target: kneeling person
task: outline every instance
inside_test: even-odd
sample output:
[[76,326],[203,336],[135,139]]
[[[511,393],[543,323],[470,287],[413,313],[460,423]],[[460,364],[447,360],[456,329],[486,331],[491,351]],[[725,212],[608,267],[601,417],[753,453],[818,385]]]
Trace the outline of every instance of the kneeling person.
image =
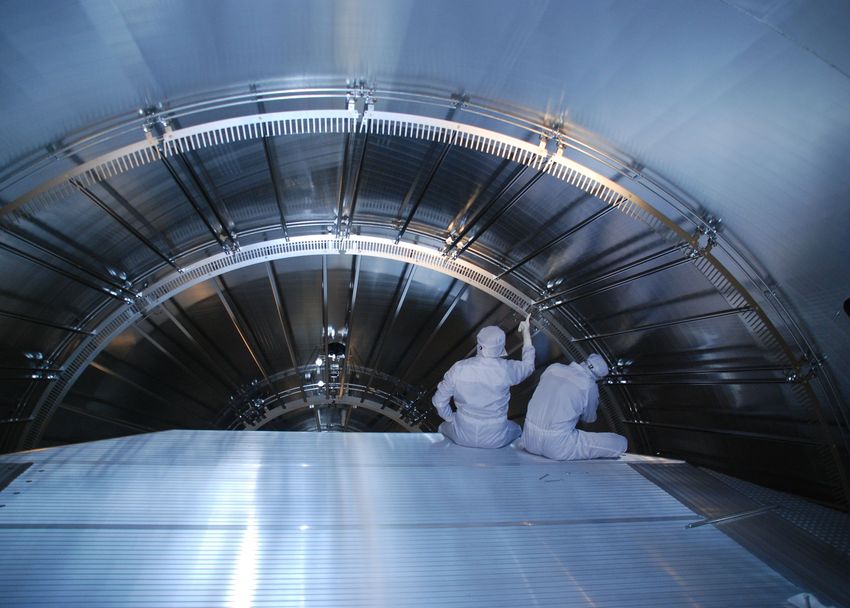
[[608,374],[608,368],[603,358],[597,354],[592,354],[584,363],[565,365],[557,363],[550,365],[542,374],[538,385],[529,403],[520,445],[527,451],[556,460],[574,460],[618,457],[627,450],[626,437],[613,433],[592,433],[575,429],[579,421],[590,423],[596,421],[599,393],[595,382]]
[[[506,360],[505,333],[497,326],[484,327],[477,335],[477,356],[454,363],[438,386],[431,402],[444,420],[438,431],[457,444],[469,447],[488,448],[499,448],[511,443],[521,435],[521,429],[517,424],[506,419],[510,396],[510,387],[521,382],[531,375],[534,369],[535,350],[531,341],[528,319],[519,325],[523,338],[522,361]],[[453,396],[458,412],[453,412],[449,404]]]

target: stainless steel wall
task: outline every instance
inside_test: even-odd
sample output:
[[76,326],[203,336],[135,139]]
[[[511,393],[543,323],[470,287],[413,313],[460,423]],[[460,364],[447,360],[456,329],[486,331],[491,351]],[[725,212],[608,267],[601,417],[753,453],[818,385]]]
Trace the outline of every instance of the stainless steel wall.
[[[604,387],[604,426],[627,433],[634,450],[674,455],[837,504],[846,504],[850,318],[842,307],[848,294],[850,117],[849,8],[839,2],[569,2],[521,4],[502,2],[185,2],[173,3],[52,2],[4,5],[0,36],[0,275],[3,446],[6,450],[167,428],[240,428],[281,403],[293,412],[275,419],[274,428],[434,429],[427,393],[452,361],[467,355],[478,327],[494,322],[510,330],[527,309],[535,312],[539,365],[600,349],[616,368],[613,383]],[[325,350],[334,340],[347,344],[347,363],[333,376]],[[160,159],[157,147],[190,128],[198,134]],[[511,414],[521,421],[532,380],[516,392]],[[276,131],[273,115],[302,112],[289,131]],[[541,152],[512,155],[498,146],[520,141]],[[442,120],[479,135],[451,139]],[[324,112],[347,112],[351,123],[320,122]],[[177,284],[170,277],[206,264],[194,279]],[[210,125],[228,118],[241,126],[226,133]],[[560,173],[553,159],[576,165],[578,174]],[[394,118],[368,120],[372,109]]]

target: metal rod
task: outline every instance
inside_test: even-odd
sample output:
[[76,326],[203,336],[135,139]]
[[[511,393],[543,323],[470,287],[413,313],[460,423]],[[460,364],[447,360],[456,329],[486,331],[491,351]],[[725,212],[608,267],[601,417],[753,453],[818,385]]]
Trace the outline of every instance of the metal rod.
[[[273,267],[272,262],[267,262],[266,267],[276,311],[292,366],[297,369],[298,365],[294,338],[289,319]],[[307,397],[304,387],[303,376],[298,373],[299,385],[303,400],[307,402]]]
[[207,228],[216,241],[222,248],[226,248],[226,243],[222,238],[220,233],[214,227],[195,200],[192,194],[184,183],[175,169],[164,155],[160,152],[160,160],[168,171],[171,177]]
[[[502,303],[498,303],[485,314],[480,321],[473,326],[468,332],[453,344],[450,348],[445,351],[446,355],[449,355],[475,335],[476,335],[483,325],[502,307]],[[448,363],[444,360],[439,360],[433,365],[423,374],[419,376],[420,381],[428,377],[433,371],[439,367],[446,367]],[[448,362],[449,367],[454,362]],[[435,383],[432,387],[436,385]]]
[[[406,264],[405,268],[406,276],[402,278],[396,290],[393,306],[386,316],[392,316],[388,324],[385,320],[378,337],[370,352],[367,365],[371,369],[375,369],[381,358],[385,342],[387,335],[391,332],[402,309],[414,276],[418,267],[411,264]],[[367,393],[370,389],[376,374],[372,373],[367,384]]]
[[351,151],[351,147],[352,135],[347,133],[345,136],[343,146],[343,158],[340,167],[340,178],[337,198],[338,198],[337,216],[335,223],[335,235],[340,236],[346,191],[346,186],[349,169],[349,158]]
[[789,367],[769,366],[748,366],[750,367],[734,368],[704,369],[696,369],[648,371],[646,372],[641,371],[625,372],[616,374],[617,377],[652,376],[696,375],[719,374],[749,373],[762,372],[778,372],[783,373],[789,371]]
[[127,385],[148,396],[170,407],[173,405],[172,402],[166,399],[156,392],[150,390],[146,387],[132,380],[126,376],[110,368],[99,362],[95,361],[90,364],[90,367],[121,381]]
[[461,255],[475,242],[496,222],[515,206],[521,199],[546,173],[547,166],[540,170],[503,206],[486,222],[482,228],[461,247],[456,252],[452,257],[456,258]]
[[685,425],[629,420],[622,419],[621,423],[643,427],[652,427],[695,432],[710,434],[718,434],[732,436],[747,439],[757,439],[782,443],[789,443],[816,446],[823,445],[819,442],[800,438],[783,436],[771,435],[760,433],[713,428],[697,427]]
[[12,231],[7,227],[2,227],[1,229],[11,236],[21,241],[29,246],[66,264],[89,276],[94,279],[102,281],[111,285],[116,289],[122,291],[132,297],[138,297],[137,293],[127,288],[123,285],[105,274],[101,274],[84,266],[83,265],[24,236]]
[[[549,306],[543,307],[539,310],[544,311],[560,306],[574,302],[578,300],[605,292],[623,285],[681,265],[691,261],[690,257],[672,261],[609,284],[564,300],[559,300]],[[536,305],[541,302],[553,299],[551,295],[546,297],[533,303]],[[553,297],[558,297],[567,292],[563,291]]]
[[778,505],[771,505],[760,508],[732,514],[725,516],[688,523],[685,527],[686,529],[690,529],[710,524],[717,524],[752,517],[778,508]]
[[346,199],[349,200],[346,224],[346,236],[350,234],[359,194],[360,181],[365,160],[369,135],[368,132],[363,135],[362,145],[355,148],[355,158],[354,162],[355,170],[354,176],[350,188],[350,192]]
[[197,327],[185,311],[172,299],[171,302],[177,312],[186,318],[187,323],[196,331],[210,347],[205,349],[189,330],[186,325],[182,322],[162,303],[160,307],[169,319],[175,326],[189,341],[197,350],[199,354],[207,360],[213,368],[221,369],[220,373],[224,375],[224,370],[218,364],[209,354],[211,351],[217,353],[226,367],[229,367],[233,375],[229,377],[229,383],[235,386],[239,385],[240,372],[235,367],[210,339],[206,335],[202,330]]
[[322,255],[322,272],[321,276],[322,280],[321,287],[322,309],[323,337],[323,347],[324,363],[323,374],[328,393],[330,390],[330,372],[329,349],[329,318],[328,305],[329,291],[328,276],[327,255]]
[[219,277],[215,277],[211,282],[236,331],[258,369],[269,387],[273,386],[265,369],[251,345],[248,336],[246,332],[253,333],[247,323],[244,332],[238,314],[235,303],[231,301],[226,287]]
[[591,278],[562,291],[545,297],[535,302],[535,304],[542,303],[568,293],[607,279],[626,271],[674,252],[682,249],[686,245],[682,244],[677,244],[613,269],[601,275]]
[[603,209],[598,211],[560,235],[539,247],[519,261],[502,272],[495,277],[496,280],[500,279],[506,275],[511,273],[542,253],[545,250],[556,245],[615,209],[611,206],[608,206]]
[[76,179],[71,179],[70,182],[74,186],[91,201],[108,215],[156,255],[179,272],[183,270],[178,266],[174,260],[165,254],[150,240],[123,218],[100,198]]
[[669,327],[693,322],[752,312],[752,308],[748,306],[744,306],[738,308],[704,314],[662,322],[637,326],[622,330],[609,332],[600,333],[580,338],[576,338],[570,339],[573,343],[627,334],[637,332]]
[[78,327],[59,324],[7,311],[0,310],[0,317],[4,317],[22,321],[34,324],[41,325],[73,333],[92,336],[96,333],[84,330]]
[[28,418],[12,418],[0,420],[0,424],[20,424],[32,422],[34,420],[33,416]]
[[67,270],[18,249],[5,243],[0,242],[0,249],[7,251],[32,263],[52,271],[80,284],[100,292],[106,293],[112,298],[124,301],[124,297],[110,289],[79,276]]
[[70,405],[66,403],[60,403],[58,407],[65,410],[73,413],[118,426],[142,432],[155,432],[157,429],[127,422],[119,419],[96,414],[90,412],[81,408]]
[[[406,377],[410,370],[414,368],[437,335],[441,330],[452,314],[456,307],[461,301],[470,288],[468,284],[464,284],[458,292],[456,293],[451,302],[428,335],[427,339],[419,349],[416,355],[406,367],[403,373],[398,375],[400,377]],[[451,290],[456,285],[457,281],[456,279],[438,304],[433,314],[437,314],[442,307]],[[411,341],[407,350],[419,339],[420,335],[428,325],[424,325]]]
[[[285,239],[288,241],[289,237],[279,182],[274,154],[271,145],[271,141],[270,137],[264,136],[262,142],[267,167],[270,175],[276,203],[278,208],[282,231]],[[265,114],[266,110],[264,102],[258,98],[257,104],[260,114]],[[251,86],[252,90],[256,92],[256,86]]]
[[444,250],[444,254],[448,255],[472,228],[510,189],[522,176],[528,168],[527,166],[519,166],[511,175],[497,194],[493,197],[474,214],[472,218],[468,221]]
[[719,379],[711,381],[706,380],[650,381],[637,381],[619,377],[610,377],[604,383],[609,385],[662,386],[668,385],[689,386],[743,385],[774,384],[787,384],[794,383],[794,380],[786,378],[772,378],[758,379],[754,378],[744,379]]
[[193,184],[211,210],[230,241],[235,245],[236,241],[236,236],[231,230],[229,224],[224,218],[211,196],[202,183],[199,176],[185,155],[181,154],[175,155],[184,169],[189,176]]
[[[202,384],[205,385],[210,378],[220,383],[222,387],[228,390],[234,389],[236,387],[228,386],[217,375],[210,373],[208,378],[204,378],[194,370],[173,354],[162,344],[152,336],[143,330],[137,324],[130,326],[140,337],[148,342],[158,351],[187,373],[192,376]],[[156,326],[151,323],[152,326],[155,330]]]
[[349,366],[349,362],[352,355],[350,348],[351,342],[351,330],[359,284],[361,256],[353,256],[347,301],[346,316],[343,327],[346,343],[346,350],[340,374],[338,396],[341,399],[344,395]]
[[415,214],[422,202],[433,180],[452,147],[452,143],[445,143],[438,158],[433,164],[427,178],[418,195],[406,219],[395,238],[395,242],[398,243],[407,229]]

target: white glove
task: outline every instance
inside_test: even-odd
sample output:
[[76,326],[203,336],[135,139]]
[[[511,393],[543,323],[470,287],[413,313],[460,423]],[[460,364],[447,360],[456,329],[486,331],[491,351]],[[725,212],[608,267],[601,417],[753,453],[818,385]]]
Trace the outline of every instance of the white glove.
[[531,346],[530,324],[530,320],[531,314],[528,314],[525,320],[519,324],[518,331],[522,334],[524,347]]

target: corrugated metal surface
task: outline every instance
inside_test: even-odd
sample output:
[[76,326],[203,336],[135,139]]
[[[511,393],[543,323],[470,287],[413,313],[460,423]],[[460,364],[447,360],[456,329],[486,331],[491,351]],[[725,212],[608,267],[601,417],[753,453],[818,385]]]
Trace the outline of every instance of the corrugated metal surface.
[[0,604],[7,606],[435,606],[730,606],[776,606],[799,590],[718,531],[708,527],[686,531],[684,524],[699,517],[627,465],[650,460],[634,456],[617,461],[554,463],[511,449],[491,451],[463,449],[431,434],[360,434],[175,431],[5,456],[0,461],[36,463],[0,494]]

